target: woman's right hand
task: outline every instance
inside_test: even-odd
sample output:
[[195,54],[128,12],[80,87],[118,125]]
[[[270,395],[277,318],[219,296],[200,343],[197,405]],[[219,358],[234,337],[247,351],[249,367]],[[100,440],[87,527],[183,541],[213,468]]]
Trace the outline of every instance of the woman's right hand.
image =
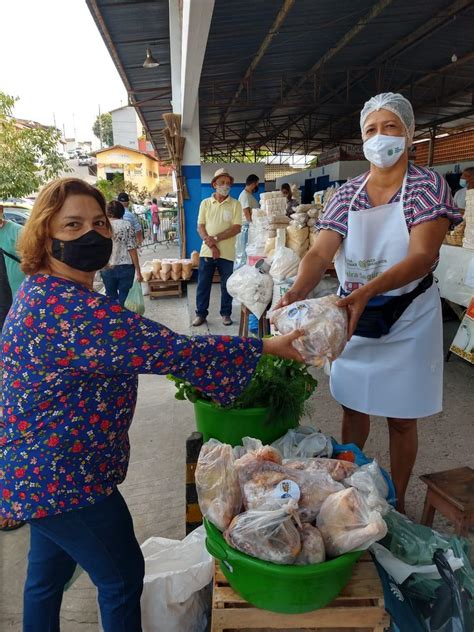
[[272,311],[290,305],[295,302],[306,299],[306,294],[296,289],[291,288],[280,300]]
[[270,338],[263,338],[263,353],[277,356],[284,359],[295,360],[304,363],[303,358],[293,345],[294,341],[303,336],[305,332],[302,330],[295,330],[289,334],[274,336]]

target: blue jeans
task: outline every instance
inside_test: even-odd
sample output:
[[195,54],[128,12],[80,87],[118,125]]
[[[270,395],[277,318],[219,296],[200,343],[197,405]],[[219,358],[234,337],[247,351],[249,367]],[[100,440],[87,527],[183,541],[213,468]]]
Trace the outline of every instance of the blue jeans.
[[135,268],[133,264],[122,264],[102,271],[101,274],[106,291],[107,296],[119,301],[120,305],[124,306],[126,300],[129,292],[133,284],[135,275]]
[[210,295],[212,286],[212,280],[216,267],[221,277],[221,307],[220,312],[221,316],[231,316],[232,310],[232,298],[227,291],[226,284],[233,271],[234,262],[222,258],[216,259],[205,257],[200,257],[198,277],[196,314],[203,317],[207,317],[210,299]]
[[98,504],[60,514],[29,521],[31,537],[27,576],[24,593],[24,623],[23,632],[60,632],[59,617],[64,587],[73,575],[77,563],[86,571],[98,589],[98,594],[102,623],[105,632],[141,632],[140,598],[143,586],[144,562],[140,547],[135,537],[132,519],[126,504],[119,491],[115,491]]

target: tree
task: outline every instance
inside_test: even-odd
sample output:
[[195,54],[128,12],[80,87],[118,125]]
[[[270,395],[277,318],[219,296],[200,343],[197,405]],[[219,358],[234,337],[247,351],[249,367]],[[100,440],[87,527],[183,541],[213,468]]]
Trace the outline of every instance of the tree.
[[58,129],[38,125],[34,126],[20,126],[13,117],[13,109],[17,99],[0,91],[0,199],[12,197],[22,197],[37,191],[44,184],[60,175],[66,171],[70,171],[66,161],[58,151],[61,135]]
[[92,129],[95,136],[105,144],[108,146],[112,146],[114,144],[113,139],[112,116],[110,113],[104,113],[97,116]]

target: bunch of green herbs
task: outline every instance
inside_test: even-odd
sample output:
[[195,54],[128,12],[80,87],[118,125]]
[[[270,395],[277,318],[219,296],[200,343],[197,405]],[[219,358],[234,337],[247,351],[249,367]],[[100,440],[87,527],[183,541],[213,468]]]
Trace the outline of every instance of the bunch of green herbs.
[[[260,360],[252,377],[247,387],[231,406],[232,409],[263,408],[269,408],[269,420],[275,421],[293,419],[297,422],[303,416],[306,402],[317,386],[317,381],[313,378],[304,364],[291,360],[286,360],[269,355],[264,355]],[[188,400],[193,403],[199,400],[212,401],[210,397],[205,394],[188,382],[173,376],[167,376],[175,383],[177,390],[175,397],[179,400]]]

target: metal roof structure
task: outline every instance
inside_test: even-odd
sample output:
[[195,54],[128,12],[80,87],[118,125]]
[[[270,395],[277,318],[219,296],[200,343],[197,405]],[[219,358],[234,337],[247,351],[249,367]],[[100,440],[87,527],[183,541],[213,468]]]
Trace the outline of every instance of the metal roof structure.
[[[159,154],[166,153],[162,132],[164,125],[162,114],[171,111],[171,76],[169,30],[169,0],[86,0],[88,6],[128,93],[129,104],[134,106],[150,140]],[[155,68],[143,68],[147,47],[151,48],[153,55],[161,64]]]
[[[344,143],[360,142],[359,112],[364,102],[376,93],[384,91],[401,92],[411,100],[415,110],[418,137],[474,123],[474,0],[284,0],[216,0],[200,81],[199,94],[201,153],[218,159],[229,158],[233,152],[269,151],[276,154],[284,152],[310,154]],[[168,0],[86,0],[150,138],[160,153],[163,149],[161,114],[171,110],[171,81],[169,41]],[[161,64],[157,69],[145,70],[142,66],[148,43]]]

